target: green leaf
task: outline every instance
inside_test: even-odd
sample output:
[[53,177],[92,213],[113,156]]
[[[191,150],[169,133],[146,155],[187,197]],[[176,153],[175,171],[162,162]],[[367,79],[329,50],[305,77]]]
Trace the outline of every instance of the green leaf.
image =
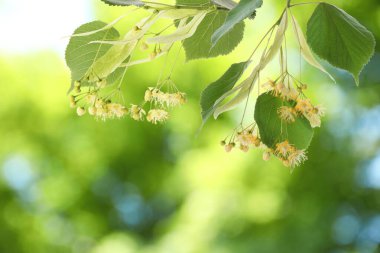
[[107,4],[113,6],[130,6],[132,5],[142,7],[140,6],[144,6],[144,3],[142,1],[136,0],[100,0]]
[[223,25],[217,29],[213,35],[212,36],[212,46],[216,46],[214,45],[227,33],[233,29],[233,27],[242,21],[246,18],[250,17],[256,10],[257,8],[261,7],[261,6],[263,2],[262,0],[241,0],[238,5],[229,12],[225,21]]
[[139,30],[131,30],[124,36],[123,41],[118,41],[101,57],[95,61],[91,67],[91,71],[88,73],[90,81],[94,81],[106,78],[118,68],[121,67],[126,59],[131,56],[132,53],[141,39],[149,29],[165,12],[161,11],[148,17],[140,21],[136,26],[140,28]]
[[206,5],[206,6],[210,4],[210,0],[178,0],[175,2],[179,5],[183,5],[196,6],[202,5],[202,6]]
[[320,3],[315,10],[308,23],[307,34],[307,40],[310,46],[315,53],[336,67],[349,71],[353,76],[358,86],[359,82],[359,77],[360,73],[366,64],[367,64],[374,52],[375,46],[375,39],[371,32],[369,31],[354,18],[342,10],[332,5],[325,3]]
[[249,62],[242,62],[231,65],[229,69],[225,72],[221,78],[216,81],[212,83],[202,92],[201,97],[201,102],[203,125],[207,120],[213,113],[215,109],[215,104],[218,99],[224,94],[232,89],[243,73],[247,66]]
[[232,9],[237,5],[237,3],[231,0],[212,0],[213,3],[217,5],[231,10]]
[[[66,62],[71,71],[72,80],[74,81],[81,80],[88,70],[96,60],[103,56],[111,47],[111,45],[103,44],[88,44],[91,42],[97,40],[114,40],[119,38],[119,34],[117,30],[113,28],[108,29],[100,31],[96,33],[92,34],[88,36],[80,36],[71,38],[66,50]],[[103,22],[99,21],[95,21],[83,25],[78,28],[73,34],[77,34],[89,32],[100,29],[106,26],[107,24]]]
[[239,44],[243,37],[244,31],[244,23],[242,22],[238,23],[233,29],[220,39],[218,43],[213,47],[212,46],[211,37],[214,33],[224,22],[227,16],[227,11],[215,11],[215,12],[208,14],[202,21],[194,35],[183,42],[183,45],[185,49],[186,55],[187,60],[215,57],[220,55],[224,55],[228,54]]
[[310,125],[309,121],[303,117],[297,117],[296,121],[292,123],[287,123],[281,120],[277,112],[281,106],[292,106],[292,104],[272,95],[268,93],[264,93],[258,97],[256,104],[254,117],[257,124],[262,142],[267,146],[274,149],[276,144],[288,140],[290,144],[292,144],[298,149],[307,149],[312,139],[314,132]]
[[325,69],[315,58],[308,44],[301,28],[293,15],[291,15],[292,17],[294,31],[299,44],[301,53],[304,59],[311,65],[323,72],[329,76],[331,80],[335,82],[335,80]]

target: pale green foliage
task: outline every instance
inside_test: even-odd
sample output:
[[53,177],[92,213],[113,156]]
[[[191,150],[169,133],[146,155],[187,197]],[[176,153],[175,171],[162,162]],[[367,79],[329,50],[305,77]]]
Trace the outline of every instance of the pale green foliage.
[[325,3],[319,3],[308,23],[307,38],[309,44],[315,53],[336,67],[349,71],[354,77],[358,85],[359,83],[359,75],[363,68],[368,62],[374,53],[375,44],[375,40],[371,32],[370,32],[354,18],[342,10],[335,6]]
[[211,3],[211,1],[209,0],[178,0],[176,1],[178,5],[207,5]]
[[224,94],[232,89],[243,73],[247,66],[247,62],[240,62],[242,63],[237,63],[230,66],[230,67],[222,77],[208,86],[202,93],[201,97],[201,101],[202,115],[203,123],[212,115],[215,109],[215,104],[220,97]]
[[138,0],[101,0],[109,5],[116,6],[128,6],[132,5],[137,6],[142,6],[145,4],[142,1]]
[[[103,44],[91,44],[90,42],[97,40],[114,40],[119,38],[119,34],[116,29],[112,28],[86,36],[79,36],[71,38],[66,50],[66,62],[71,71],[72,79],[74,81],[81,80],[84,76],[88,70],[93,64],[96,60],[103,56],[111,47],[111,45]],[[106,23],[99,21],[95,21],[88,23],[81,26],[73,33],[76,34],[84,33],[100,29],[106,26]]]
[[213,57],[221,55],[225,55],[231,53],[234,48],[239,44],[243,37],[244,33],[244,23],[240,22],[229,32],[222,38],[219,41],[216,45],[212,46],[211,37],[220,26],[224,23],[227,16],[227,11],[214,11],[206,16],[202,22],[193,36],[187,39],[182,43],[185,49],[187,61],[188,60]]
[[241,0],[238,5],[231,10],[228,14],[226,19],[223,25],[217,29],[213,35],[212,36],[212,45],[215,46],[218,41],[236,25],[240,22],[254,13],[257,8],[261,7],[262,3],[263,3],[262,0]]
[[307,42],[303,32],[297,21],[293,15],[292,14],[293,30],[294,28],[295,35],[298,41],[303,58],[311,65],[328,75],[335,83],[335,80],[315,58]]

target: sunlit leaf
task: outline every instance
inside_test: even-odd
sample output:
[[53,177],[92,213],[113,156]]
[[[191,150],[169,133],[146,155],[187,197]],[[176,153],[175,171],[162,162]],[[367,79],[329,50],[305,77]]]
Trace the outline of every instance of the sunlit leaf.
[[133,30],[127,33],[124,38],[125,44],[123,45],[113,45],[108,51],[108,52],[101,57],[95,62],[91,68],[90,78],[99,79],[107,78],[106,77],[113,72],[122,65],[125,60],[129,57],[135,48],[139,41],[149,29],[157,20],[164,12],[163,11],[144,19],[137,24],[137,27],[139,27],[139,30]]
[[197,6],[206,6],[210,4],[211,3],[210,0],[176,0],[176,2],[178,5],[182,5]]
[[205,17],[207,13],[207,11],[202,11],[195,15],[192,19],[192,20],[185,25],[181,27],[177,27],[179,28],[174,32],[172,34],[159,36],[150,38],[147,39],[147,43],[155,44],[156,43],[172,43],[186,39],[192,36],[196,31],[199,25]]
[[[74,37],[71,38],[66,50],[66,62],[71,71],[72,80],[76,81],[81,79],[96,60],[103,56],[111,47],[110,45],[96,44],[88,44],[94,40],[110,40],[119,38],[119,34],[115,28],[111,28],[94,33],[88,36]],[[94,21],[81,26],[75,30],[74,34],[77,34],[89,32],[100,29],[106,26],[107,24],[103,22],[99,21]]]
[[308,23],[307,34],[307,40],[310,46],[315,53],[336,67],[349,71],[355,79],[357,84],[359,84],[359,75],[365,65],[367,64],[374,52],[375,44],[375,39],[371,32],[369,31],[354,18],[342,10],[332,5],[325,3],[320,3],[315,10]]
[[144,6],[144,3],[142,1],[136,0],[100,0],[102,1],[109,5],[114,6],[130,6],[132,5],[142,7],[140,6]]
[[188,60],[203,58],[216,57],[216,56],[229,54],[239,44],[243,37],[244,31],[244,23],[242,22],[238,23],[235,27],[222,38],[219,41],[213,48],[212,46],[211,37],[218,28],[223,24],[225,20],[227,15],[227,11],[214,11],[206,16],[199,26],[197,30],[193,36],[185,40],[183,44],[186,54],[187,61]]
[[231,9],[236,8],[234,7],[238,4],[237,3],[231,0],[212,0],[213,3],[218,5],[231,10]]
[[216,30],[212,36],[212,46],[215,46],[216,43],[232,29],[236,25],[241,22],[246,18],[250,16],[254,13],[257,8],[261,7],[262,3],[263,3],[262,0],[241,0],[228,14],[226,19],[223,25]]
[[293,26],[295,34],[296,37],[299,43],[300,49],[303,57],[308,63],[326,74],[335,82],[335,80],[324,68],[315,58],[307,42],[302,30],[294,16],[292,16]]
[[201,102],[203,125],[207,120],[213,113],[215,109],[215,103],[221,96],[227,92],[232,89],[243,73],[247,66],[247,62],[242,62],[231,65],[229,69],[223,74],[223,76],[216,81],[212,83],[202,92],[201,97]]

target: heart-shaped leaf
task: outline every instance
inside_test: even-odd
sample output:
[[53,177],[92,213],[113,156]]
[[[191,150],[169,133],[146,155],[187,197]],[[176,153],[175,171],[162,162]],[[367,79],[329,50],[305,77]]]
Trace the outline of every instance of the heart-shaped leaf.
[[280,119],[278,113],[278,109],[282,106],[292,106],[291,102],[286,102],[279,98],[269,93],[264,93],[258,97],[256,104],[254,117],[257,124],[262,142],[267,146],[271,148],[275,148],[275,145],[286,140],[300,150],[307,149],[313,137],[314,131],[307,119],[302,116],[296,118],[295,122],[288,123]]
[[263,3],[262,0],[241,0],[228,14],[226,19],[223,25],[216,30],[212,36],[212,46],[214,47],[218,41],[230,31],[236,25],[245,19],[245,18],[249,17],[255,12],[257,8],[261,7],[262,3]]
[[320,3],[315,10],[308,23],[307,34],[307,40],[309,45],[316,54],[336,67],[349,71],[353,76],[358,86],[359,78],[360,73],[364,67],[369,61],[374,52],[375,46],[375,39],[371,32],[369,31],[354,18],[342,10],[335,6],[325,3]]

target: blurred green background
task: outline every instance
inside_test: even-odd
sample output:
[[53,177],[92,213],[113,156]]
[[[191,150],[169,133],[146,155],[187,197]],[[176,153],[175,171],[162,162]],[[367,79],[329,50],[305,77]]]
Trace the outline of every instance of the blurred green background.
[[[185,64],[183,55],[175,70],[174,79],[180,89],[188,94],[189,103],[175,110],[169,122],[161,126],[135,122],[129,119],[101,122],[89,117],[78,118],[70,108],[66,92],[70,83],[70,74],[63,57],[66,41],[59,38],[69,34],[82,23],[97,19],[109,22],[123,13],[126,9],[108,7],[97,0],[67,1],[26,0],[22,1],[0,0],[0,18],[2,29],[0,48],[0,253],[86,252],[97,253],[228,253],[262,253],[329,252],[334,253],[363,252],[380,252],[380,56],[375,56],[362,75],[362,86],[357,88],[347,74],[341,71],[333,71],[340,84],[334,85],[321,73],[304,65],[303,79],[310,87],[308,94],[315,103],[322,103],[328,110],[322,128],[318,129],[309,151],[309,160],[292,174],[277,161],[263,162],[259,151],[225,153],[218,142],[231,132],[241,114],[239,110],[226,114],[220,120],[209,122],[198,137],[196,133],[201,121],[198,102],[201,90],[209,83],[219,77],[231,63],[244,60],[262,34],[280,14],[285,1],[266,0],[255,21],[248,21],[245,39],[231,55],[209,60],[192,61]],[[326,0],[343,8],[371,30],[379,42],[380,34],[380,2],[376,0]],[[162,60],[130,69],[127,75],[126,98],[132,103],[140,102],[144,90],[156,82],[162,64]],[[304,6],[293,9],[304,29],[314,6]],[[290,54],[297,71],[297,48],[290,48]],[[137,15],[132,15],[126,22],[137,21]]]

